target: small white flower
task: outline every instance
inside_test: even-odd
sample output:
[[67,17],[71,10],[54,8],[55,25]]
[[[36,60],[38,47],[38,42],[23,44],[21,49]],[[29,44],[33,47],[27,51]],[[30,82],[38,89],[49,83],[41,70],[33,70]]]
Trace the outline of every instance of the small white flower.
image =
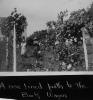
[[56,40],[55,45],[59,44],[59,41],[57,41]]
[[68,70],[71,69],[72,65],[70,63],[67,67]]

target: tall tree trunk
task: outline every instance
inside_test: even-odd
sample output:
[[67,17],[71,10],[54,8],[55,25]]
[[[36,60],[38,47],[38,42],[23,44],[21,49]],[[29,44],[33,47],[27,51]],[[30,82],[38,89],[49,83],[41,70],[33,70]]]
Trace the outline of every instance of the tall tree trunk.
[[85,60],[86,70],[88,70],[88,57],[86,44],[85,37],[86,29],[84,27],[82,30],[83,40],[83,44],[84,50]]
[[15,73],[16,71],[16,62],[17,64],[16,59],[16,34],[15,30],[16,32],[15,28],[15,24],[14,23],[14,27],[13,40],[13,68]]
[[8,49],[8,37],[6,37],[6,66],[8,71],[8,65],[9,67],[8,62],[8,55],[9,57],[8,52],[9,54]]

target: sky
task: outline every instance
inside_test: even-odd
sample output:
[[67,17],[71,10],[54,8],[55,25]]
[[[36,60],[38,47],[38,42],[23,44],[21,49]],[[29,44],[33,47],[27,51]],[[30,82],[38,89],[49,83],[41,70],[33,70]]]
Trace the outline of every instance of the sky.
[[27,30],[28,36],[34,32],[38,30],[46,29],[46,22],[53,20],[57,20],[57,16],[60,11],[64,11],[66,8],[69,12],[83,8],[87,8],[91,3],[93,0],[0,0],[0,17],[7,17],[12,12],[14,8],[16,8],[19,10],[17,11],[21,13],[25,16],[26,16],[28,24]]

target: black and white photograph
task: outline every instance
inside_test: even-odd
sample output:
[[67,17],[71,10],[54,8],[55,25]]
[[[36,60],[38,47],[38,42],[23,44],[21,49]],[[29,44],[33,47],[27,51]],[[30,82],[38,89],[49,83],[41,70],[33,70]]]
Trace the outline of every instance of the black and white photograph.
[[76,72],[83,71],[93,71],[93,1],[91,0],[0,0],[0,72],[53,72],[58,71],[56,72],[72,71]]
[[93,100],[93,95],[91,91],[93,91],[93,0],[0,0],[0,100]]

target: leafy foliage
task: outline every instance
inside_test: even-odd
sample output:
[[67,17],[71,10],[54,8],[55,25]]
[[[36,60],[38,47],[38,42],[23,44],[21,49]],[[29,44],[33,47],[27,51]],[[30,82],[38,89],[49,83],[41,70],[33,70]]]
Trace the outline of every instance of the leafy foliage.
[[[26,44],[27,42],[27,47],[31,47],[32,48],[28,51],[33,51],[33,52],[29,52],[28,56],[31,53],[34,54],[34,52],[37,54],[42,56],[42,60],[41,62],[40,58],[35,61],[38,63],[38,67],[37,64],[32,64],[36,67],[33,68],[37,68],[41,66],[42,66],[42,68],[46,70],[52,71],[73,70],[86,70],[84,69],[85,64],[84,59],[84,54],[83,45],[82,47],[83,42],[82,37],[83,39],[82,33],[82,29],[85,28],[86,30],[86,34],[88,34],[91,38],[93,35],[93,17],[91,13],[92,10],[90,9],[93,9],[93,7],[90,7],[90,8],[86,10],[84,9],[80,9],[76,11],[73,11],[70,15],[70,16],[66,21],[67,14],[68,16],[68,12],[67,10],[62,12],[62,11],[58,14],[58,18],[57,21],[50,21],[46,23],[48,29],[46,30],[37,31],[35,32],[29,37],[28,38]],[[30,58],[28,57],[29,59],[32,58],[37,58],[35,54],[34,56],[30,56]],[[36,48],[38,45],[39,49],[35,51],[34,48]],[[26,51],[25,55],[27,53]],[[26,49],[28,50],[28,48]]]
[[7,46],[6,51],[8,54],[8,58],[7,56],[8,61],[7,66],[11,68],[13,67],[13,35],[14,31],[13,33],[14,29],[14,25],[15,25],[16,35],[17,51],[17,59],[18,57],[17,62],[17,66],[20,61],[21,61],[20,58],[21,52],[20,54],[21,48],[21,44],[24,40],[24,39],[23,35],[22,35],[25,30],[27,26],[27,21],[25,16],[17,12],[17,11],[16,7],[13,12],[7,17],[5,19],[2,24],[1,29],[2,34],[4,35],[7,40],[5,45]]
[[9,37],[11,35],[11,31],[13,31],[14,25],[15,23],[16,32],[16,36],[17,36],[16,40],[17,44],[19,44],[23,41],[22,34],[25,30],[27,26],[26,16],[25,18],[25,16],[18,13],[17,14],[17,9],[15,8],[13,12],[12,11],[11,15],[6,18],[2,25],[1,30],[3,34],[4,35]]

